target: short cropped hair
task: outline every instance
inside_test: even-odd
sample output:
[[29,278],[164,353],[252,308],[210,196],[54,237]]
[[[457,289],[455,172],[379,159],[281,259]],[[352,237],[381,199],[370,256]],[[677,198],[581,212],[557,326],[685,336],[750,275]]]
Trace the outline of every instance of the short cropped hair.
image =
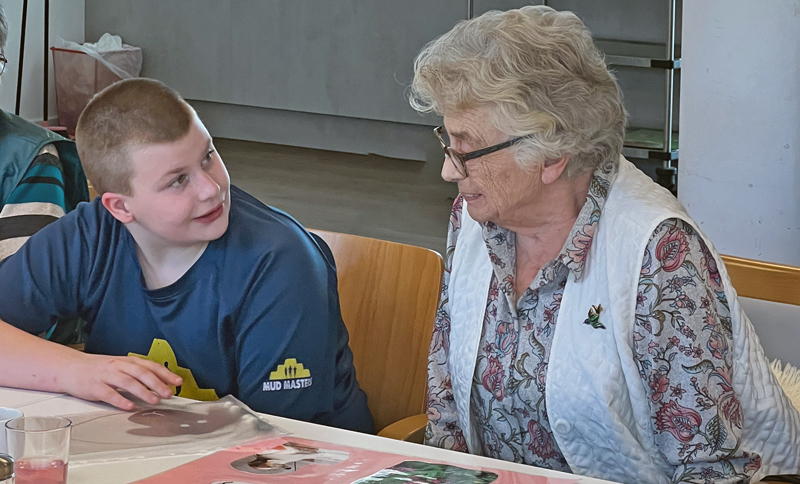
[[8,32],[8,25],[7,18],[1,4],[0,6],[0,48],[4,48],[6,44],[7,40]]
[[470,109],[488,108],[490,124],[511,137],[534,135],[514,147],[515,159],[521,167],[532,167],[547,160],[570,156],[566,171],[568,177],[593,169],[607,162],[617,163],[623,144],[627,114],[622,101],[621,91],[613,75],[609,72],[588,28],[572,12],[558,12],[546,6],[530,6],[504,12],[490,11],[476,18],[460,22],[451,30],[426,45],[414,60],[414,77],[408,100],[416,111],[453,115]]
[[99,194],[110,192],[131,196],[131,182],[134,172],[130,157],[130,150],[138,146],[176,141],[187,135],[196,113],[178,93],[157,80],[141,78],[132,78],[115,83],[94,96],[80,116],[76,130],[76,142],[79,155],[87,176]]

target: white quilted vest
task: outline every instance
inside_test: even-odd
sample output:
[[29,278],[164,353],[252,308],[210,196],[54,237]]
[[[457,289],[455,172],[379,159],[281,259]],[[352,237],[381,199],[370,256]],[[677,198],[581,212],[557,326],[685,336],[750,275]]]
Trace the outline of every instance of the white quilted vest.
[[[657,451],[648,401],[632,348],[632,338],[638,282],[644,250],[654,230],[665,219],[678,218],[687,222],[700,234],[719,262],[718,254],[676,199],[621,156],[618,175],[611,188],[580,281],[569,278],[563,296],[552,347],[547,378],[546,403],[554,435],[573,473],[619,482],[642,484],[671,482],[673,471]],[[769,474],[800,473],[800,417],[778,384],[769,367],[751,323],[742,310],[725,268],[720,264],[719,269],[731,311],[735,352],[733,386],[741,400],[744,416],[742,449],[762,456],[762,466],[752,483]],[[453,259],[449,290],[451,317],[450,373],[459,420],[470,450],[479,449],[479,429],[471,428],[470,397],[492,268],[479,223],[470,218],[464,203],[462,225]],[[591,305],[603,305],[600,321],[608,328],[602,331],[584,323]]]

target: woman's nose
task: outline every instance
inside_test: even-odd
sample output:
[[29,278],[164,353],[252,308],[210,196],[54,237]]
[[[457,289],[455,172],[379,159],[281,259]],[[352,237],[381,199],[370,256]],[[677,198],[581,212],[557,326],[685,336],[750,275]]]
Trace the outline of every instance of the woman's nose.
[[456,182],[465,178],[456,168],[450,157],[447,155],[445,155],[441,172],[441,175],[444,180],[448,182]]

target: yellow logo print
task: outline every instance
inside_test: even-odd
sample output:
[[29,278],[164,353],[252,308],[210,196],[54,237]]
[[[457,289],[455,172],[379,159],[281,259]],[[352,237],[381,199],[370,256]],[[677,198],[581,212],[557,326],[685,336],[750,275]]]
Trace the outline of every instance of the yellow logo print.
[[275,371],[270,372],[269,376],[269,380],[262,383],[262,391],[267,392],[309,388],[312,384],[311,372],[294,358],[287,358],[282,365],[280,363]]
[[148,354],[144,355],[136,354],[131,352],[127,356],[134,356],[161,364],[182,378],[183,382],[181,386],[177,388],[176,396],[203,401],[215,401],[219,399],[214,389],[202,389],[198,387],[197,383],[192,374],[190,369],[178,366],[177,360],[173,350],[166,340],[158,339],[154,339]]
[[278,365],[277,369],[271,372],[269,377],[270,381],[291,379],[304,378],[310,378],[311,374],[309,370],[304,368],[303,363],[298,363],[295,358],[287,358],[283,364]]

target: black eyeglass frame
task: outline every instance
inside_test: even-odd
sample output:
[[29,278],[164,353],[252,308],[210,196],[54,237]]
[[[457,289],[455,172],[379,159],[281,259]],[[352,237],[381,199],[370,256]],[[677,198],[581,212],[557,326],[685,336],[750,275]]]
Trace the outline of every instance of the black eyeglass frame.
[[0,51],[0,74],[1,76],[4,72],[8,60],[5,56],[3,51],[1,49]]
[[467,177],[468,173],[466,165],[466,162],[504,149],[512,146],[525,139],[531,138],[534,135],[527,135],[519,137],[485,148],[462,154],[453,149],[443,140],[444,126],[439,126],[433,129],[435,135],[439,141],[446,156],[449,157],[454,166],[462,176]]

